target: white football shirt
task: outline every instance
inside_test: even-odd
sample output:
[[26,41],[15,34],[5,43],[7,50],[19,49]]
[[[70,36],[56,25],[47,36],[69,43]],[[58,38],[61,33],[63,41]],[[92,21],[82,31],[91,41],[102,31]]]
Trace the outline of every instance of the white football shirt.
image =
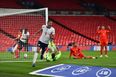
[[26,43],[29,36],[30,35],[28,31],[26,34],[23,32],[22,33],[20,40],[25,43]]
[[50,40],[50,35],[53,34],[54,36],[55,32],[55,29],[53,27],[49,28],[48,29],[46,25],[42,25],[42,33],[39,39],[39,41],[44,42],[42,43],[48,44]]

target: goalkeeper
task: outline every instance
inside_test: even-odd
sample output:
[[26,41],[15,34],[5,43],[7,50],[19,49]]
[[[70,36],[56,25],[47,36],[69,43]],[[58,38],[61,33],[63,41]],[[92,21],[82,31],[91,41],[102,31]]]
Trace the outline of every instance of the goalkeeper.
[[50,40],[48,46],[48,47],[45,54],[44,53],[44,58],[48,61],[54,61],[60,58],[61,56],[61,51],[58,50],[60,49],[58,49],[53,41],[54,40]]

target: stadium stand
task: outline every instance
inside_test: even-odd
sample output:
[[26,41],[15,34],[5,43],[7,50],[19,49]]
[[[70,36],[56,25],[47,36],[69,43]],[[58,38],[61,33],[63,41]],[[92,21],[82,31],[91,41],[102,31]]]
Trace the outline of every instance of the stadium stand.
[[14,9],[18,8],[16,9],[23,8],[23,6],[19,5],[18,3],[17,5],[17,0],[0,0],[0,8],[16,8]]
[[37,0],[38,4],[43,5],[45,7],[47,7],[51,10],[84,10],[84,8],[80,6],[80,3],[76,0],[69,0],[71,1],[63,0],[47,0],[49,1],[43,0]]
[[[1,33],[0,32],[0,37],[3,37],[1,38],[0,39],[0,51],[4,51],[8,49],[6,48],[12,47],[15,42],[15,41],[5,35]],[[6,40],[6,41],[5,42],[5,40]]]
[[81,11],[86,10],[85,7],[83,7],[81,2],[84,2],[95,5],[96,4],[106,8],[107,9],[112,10],[116,10],[115,1],[116,0],[112,0],[108,1],[110,0],[105,0],[105,3],[104,0],[86,0],[88,1],[84,0],[68,0],[70,1],[64,0],[54,0],[56,1],[52,0],[47,0],[49,1],[43,0],[11,0],[13,1],[9,0],[1,0],[0,3],[0,7],[3,8],[27,8],[25,7],[29,6],[29,8],[34,8],[33,6],[36,5],[35,8],[39,7],[47,7],[51,10],[80,10]]
[[83,0],[91,4],[95,4],[100,5],[100,6],[110,10],[116,10],[116,6],[115,2],[116,2],[115,0],[104,0],[106,1],[102,0]]

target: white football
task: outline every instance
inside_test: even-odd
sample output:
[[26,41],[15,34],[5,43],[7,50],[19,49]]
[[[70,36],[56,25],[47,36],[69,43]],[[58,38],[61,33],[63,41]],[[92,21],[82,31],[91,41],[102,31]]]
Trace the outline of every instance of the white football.
[[29,56],[26,54],[24,54],[24,58],[27,58]]

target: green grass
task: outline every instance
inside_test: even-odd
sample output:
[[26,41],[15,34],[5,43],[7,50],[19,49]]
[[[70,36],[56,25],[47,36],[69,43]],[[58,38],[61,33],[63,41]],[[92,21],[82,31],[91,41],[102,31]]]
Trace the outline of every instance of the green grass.
[[[59,60],[52,62],[45,62],[47,61],[41,62],[37,62],[36,67],[32,67],[31,65],[33,64],[30,62],[10,62],[12,63],[4,62],[0,62],[0,77],[39,77],[34,75],[29,75],[28,73],[36,70],[44,68],[50,66],[60,64],[71,64],[80,65],[95,66],[99,66],[111,68],[116,68],[116,52],[114,51],[112,51],[108,53],[109,57],[107,59],[106,57],[100,58],[98,57],[98,59],[73,59],[74,58],[69,59],[69,52],[63,52],[61,58]],[[24,59],[23,56],[24,53],[21,53],[22,55],[20,59],[12,59],[14,58],[10,56],[12,56],[11,54],[7,52],[8,53],[0,53],[0,61],[4,61],[2,60],[6,61],[9,60],[14,61],[16,60],[23,61],[21,60],[26,61],[32,61],[33,53],[27,53],[29,58],[28,59]],[[86,55],[94,56],[99,56],[99,52],[87,51],[82,52]],[[38,76],[41,77],[43,76]]]

